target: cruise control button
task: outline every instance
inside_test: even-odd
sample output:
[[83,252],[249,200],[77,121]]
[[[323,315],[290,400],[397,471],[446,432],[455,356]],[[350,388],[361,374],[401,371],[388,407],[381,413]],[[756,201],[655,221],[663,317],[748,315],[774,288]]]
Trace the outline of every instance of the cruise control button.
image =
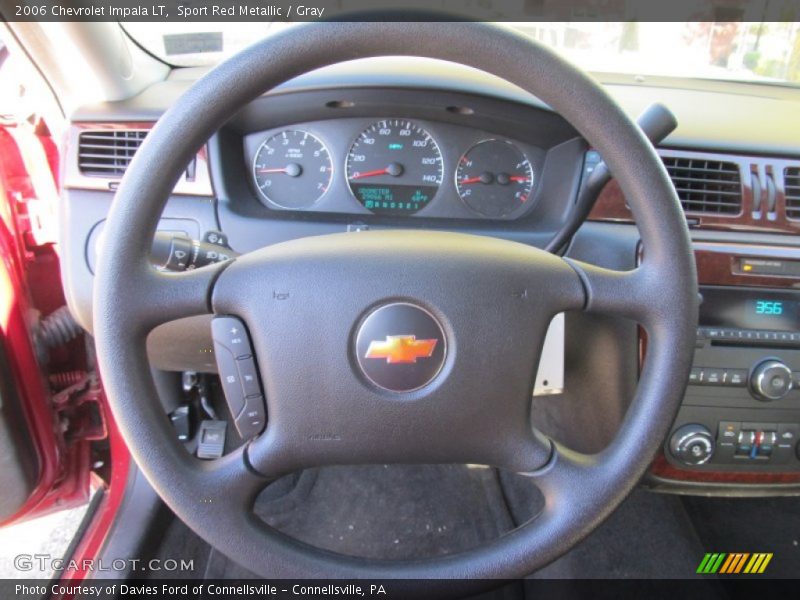
[[215,341],[215,355],[220,379],[225,397],[228,403],[229,409],[231,413],[234,417],[239,414],[244,406],[245,402],[243,389],[236,363],[236,361],[228,348]]
[[263,396],[254,396],[246,399],[246,403],[244,408],[235,421],[236,428],[243,439],[247,439],[256,435],[261,432],[264,427],[266,421],[264,400]]
[[257,371],[254,359],[251,357],[240,359],[236,361],[240,378],[244,393],[247,397],[262,394],[258,380]]
[[245,410],[245,396],[261,394],[258,382],[250,341],[245,326],[238,318],[230,316],[219,316],[212,319],[211,328],[219,374],[224,393],[231,415],[235,418]]
[[227,316],[215,317],[212,321],[212,336],[215,342],[219,343],[228,348],[236,359],[253,355],[248,335],[245,326],[238,318]]

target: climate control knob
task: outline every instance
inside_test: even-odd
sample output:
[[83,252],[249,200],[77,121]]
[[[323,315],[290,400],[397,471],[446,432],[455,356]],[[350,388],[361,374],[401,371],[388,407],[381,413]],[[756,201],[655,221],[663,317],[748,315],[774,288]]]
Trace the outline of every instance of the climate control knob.
[[676,430],[671,437],[669,447],[672,454],[677,460],[686,465],[693,466],[704,464],[710,460],[713,455],[715,447],[715,441],[709,430],[704,426],[697,424],[687,424]]
[[750,388],[753,396],[762,401],[772,401],[779,400],[785,397],[792,388],[792,372],[782,361],[775,359],[767,359],[757,365],[753,370],[750,379]]

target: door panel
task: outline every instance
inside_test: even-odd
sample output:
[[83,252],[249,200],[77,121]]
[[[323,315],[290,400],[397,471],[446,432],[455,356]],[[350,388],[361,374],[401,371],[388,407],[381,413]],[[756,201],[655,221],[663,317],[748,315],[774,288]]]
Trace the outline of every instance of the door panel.
[[5,340],[0,343],[0,523],[18,513],[32,495],[40,478],[40,470],[36,450],[27,425],[9,366]]
[[[88,501],[91,463],[89,441],[72,435],[70,417],[74,416],[72,397],[68,394],[58,395],[52,379],[67,374],[86,372],[85,354],[82,336],[70,345],[47,350],[37,338],[42,316],[48,315],[64,304],[58,258],[54,243],[41,233],[49,230],[48,215],[56,212],[42,209],[42,202],[53,203],[54,176],[48,150],[53,147],[45,126],[25,122],[0,122],[0,285],[0,343],[2,347],[0,384],[0,526]],[[49,178],[46,185],[36,179]],[[37,192],[50,188],[46,195]]]

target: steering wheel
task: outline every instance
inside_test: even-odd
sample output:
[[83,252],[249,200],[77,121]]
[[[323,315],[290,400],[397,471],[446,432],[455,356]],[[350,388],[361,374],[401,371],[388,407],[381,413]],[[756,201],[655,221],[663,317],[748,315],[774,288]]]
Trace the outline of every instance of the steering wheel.
[[[115,418],[137,464],[173,512],[212,546],[260,576],[386,579],[519,578],[547,564],[589,534],[620,504],[645,472],[676,414],[690,367],[697,319],[697,284],[688,231],[676,194],[651,143],[597,83],[548,49],[504,28],[478,23],[333,23],[299,26],[260,41],[215,68],[191,87],[158,121],[128,167],[109,214],[94,287],[94,324],[100,369]],[[626,273],[558,257],[536,248],[493,238],[435,231],[341,233],[276,244],[223,263],[181,273],[158,272],[148,261],[151,241],[168,196],[192,155],[239,109],[276,85],[308,71],[347,60],[387,55],[422,56],[465,64],[499,76],[542,99],[570,122],[604,157],[625,193],[644,242],[641,266]],[[543,492],[546,507],[537,519],[479,548],[445,557],[397,562],[348,557],[311,547],[271,529],[251,513],[256,495],[275,476],[314,466],[367,463],[468,463],[489,465],[529,475]],[[157,398],[145,350],[147,332],[163,322],[198,314],[236,315],[249,329],[265,392],[268,418],[266,429],[237,450],[213,462],[194,459],[177,440]],[[531,394],[544,336],[554,314],[580,310],[634,319],[646,329],[649,344],[636,394],[615,440],[598,455],[578,455],[531,426]],[[424,374],[405,363],[393,379],[388,362],[379,376],[364,370],[362,341],[423,331],[435,367]],[[408,322],[396,314],[404,308],[414,314]],[[389,318],[373,320],[385,308]]]

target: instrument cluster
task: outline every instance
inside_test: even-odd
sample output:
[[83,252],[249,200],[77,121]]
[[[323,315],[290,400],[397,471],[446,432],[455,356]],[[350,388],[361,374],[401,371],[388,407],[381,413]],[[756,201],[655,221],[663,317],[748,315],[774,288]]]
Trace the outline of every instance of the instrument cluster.
[[535,203],[535,193],[545,154],[542,148],[465,126],[401,118],[368,119],[356,118],[320,121],[249,134],[244,139],[246,160],[251,164],[252,186],[259,200],[270,209],[279,210],[366,214],[394,217],[410,216],[448,218],[515,219],[527,214]]

